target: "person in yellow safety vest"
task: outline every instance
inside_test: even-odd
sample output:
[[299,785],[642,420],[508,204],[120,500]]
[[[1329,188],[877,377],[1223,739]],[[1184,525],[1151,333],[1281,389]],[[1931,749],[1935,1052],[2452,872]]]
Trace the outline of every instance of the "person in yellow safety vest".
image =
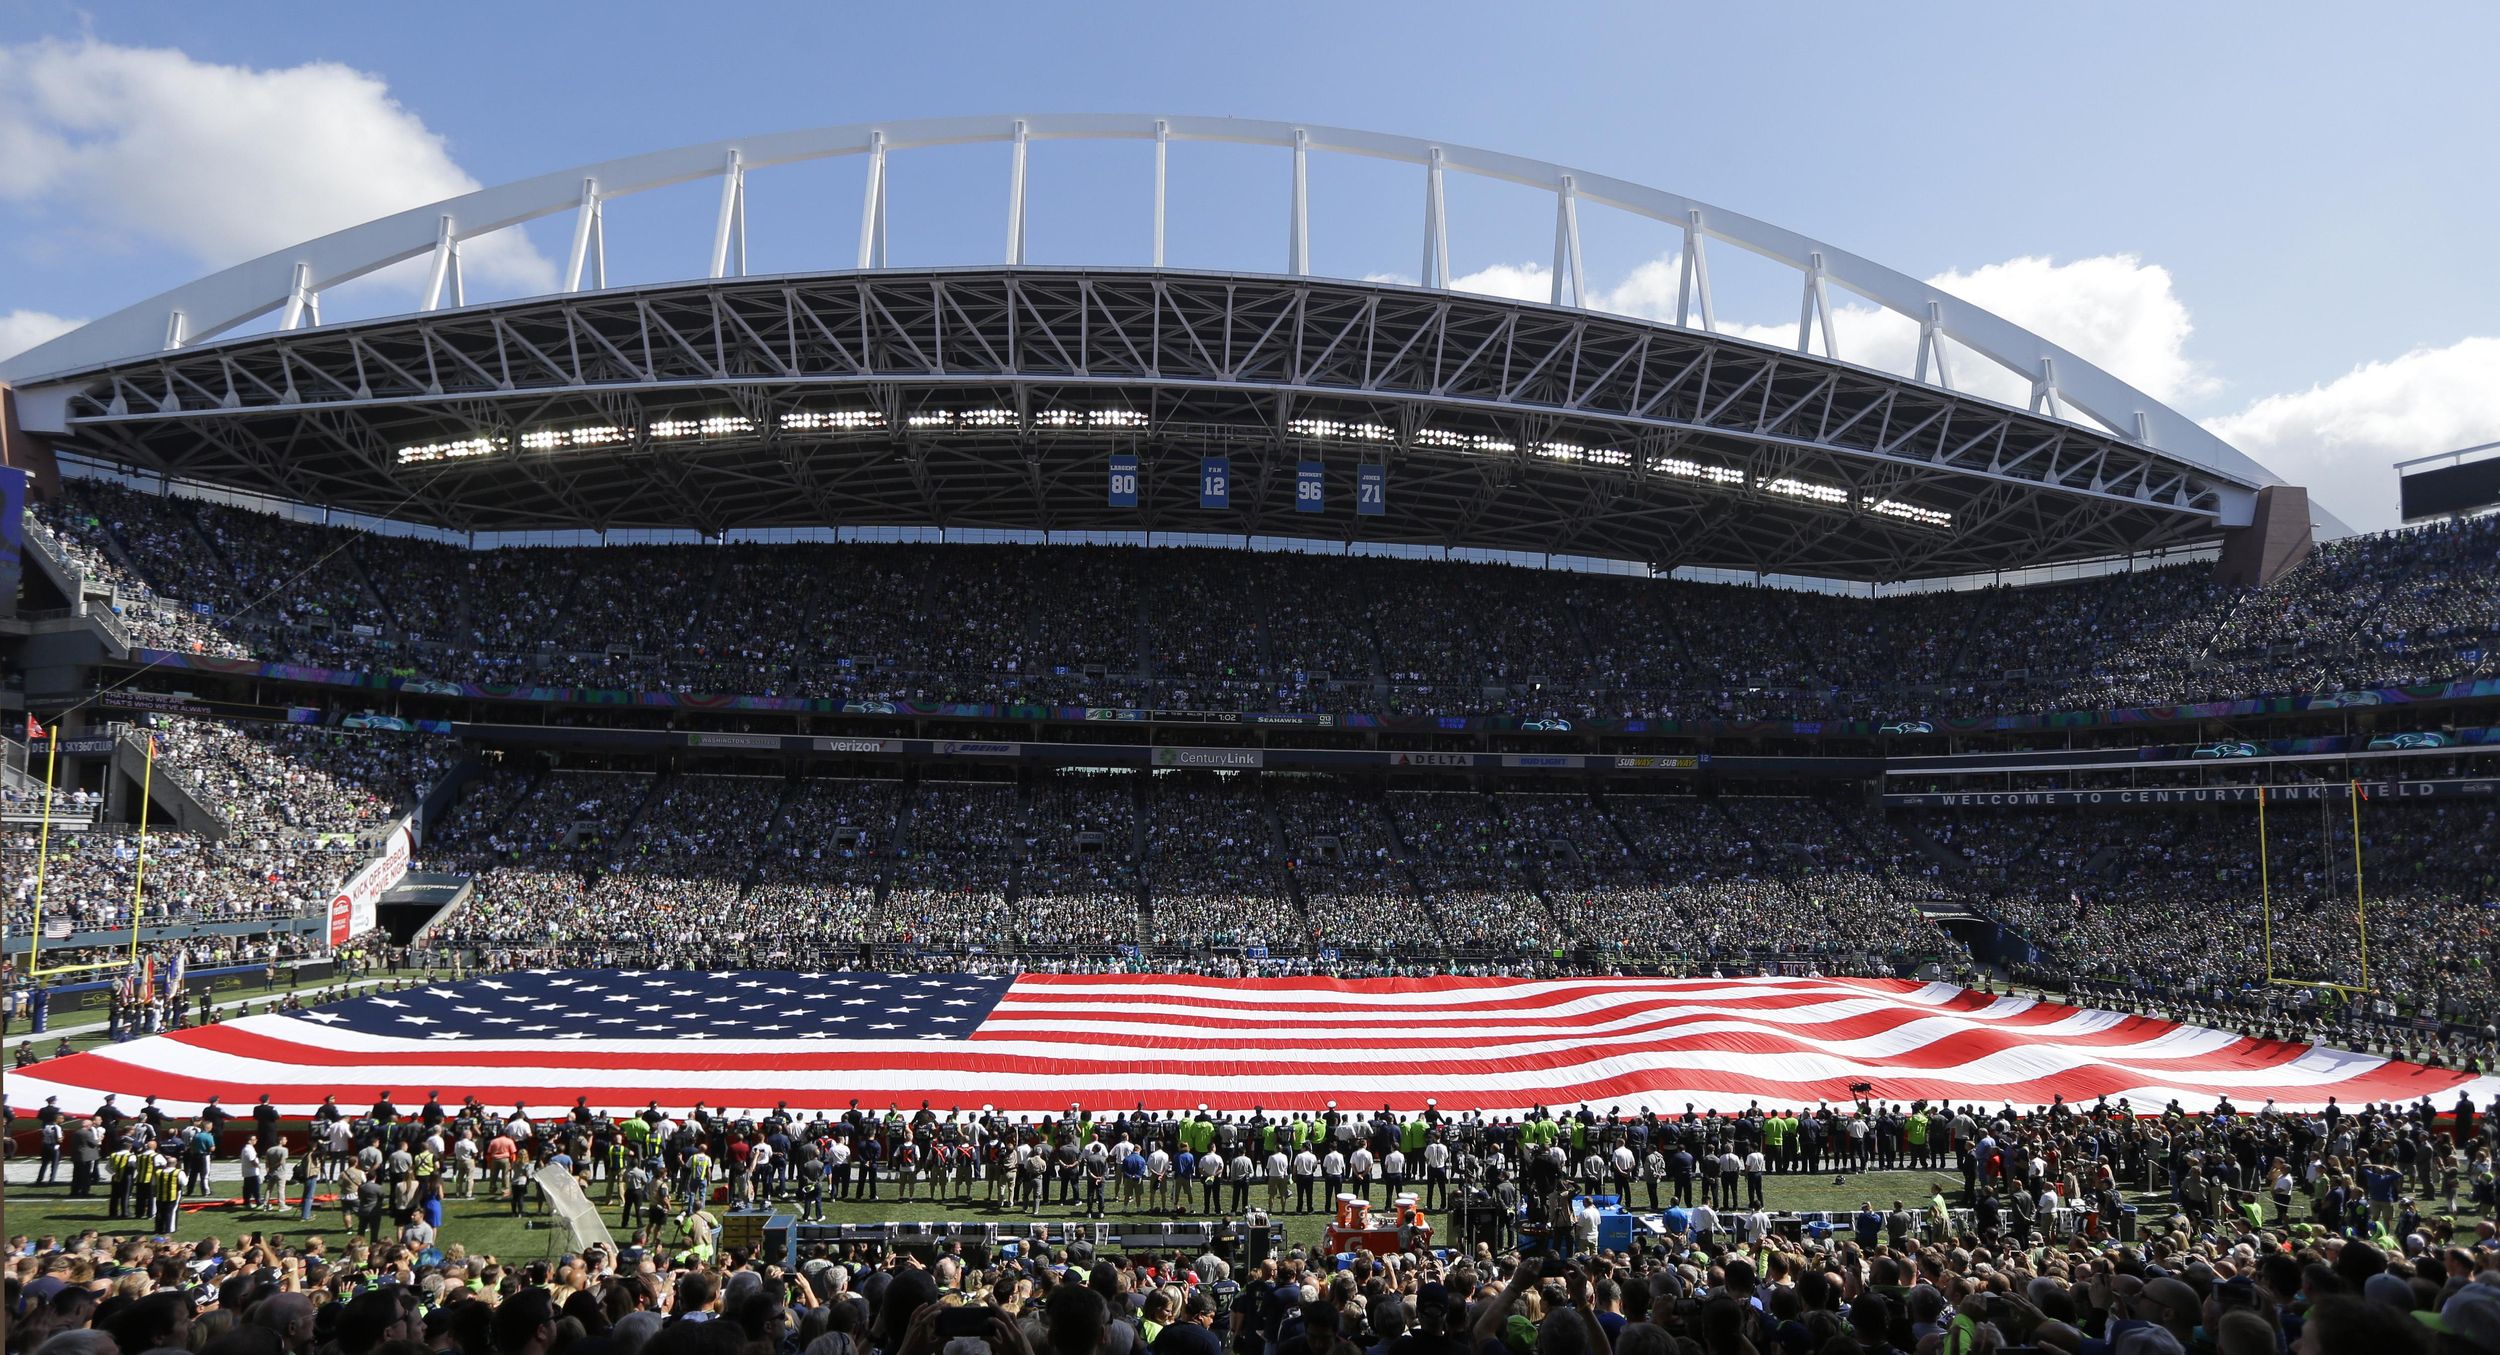
[[110,1175],[110,1193],[109,1216],[115,1218],[127,1217],[131,1201],[132,1187],[131,1170],[133,1154],[125,1144],[106,1155],[105,1162]]

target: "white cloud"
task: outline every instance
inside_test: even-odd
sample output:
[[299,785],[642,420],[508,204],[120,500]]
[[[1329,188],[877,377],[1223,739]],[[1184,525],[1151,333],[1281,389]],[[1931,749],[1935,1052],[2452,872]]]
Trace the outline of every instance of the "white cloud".
[[18,309],[0,313],[0,359],[5,359],[77,327],[84,321],[34,310]]
[[[0,199],[41,209],[39,228],[62,246],[86,236],[179,249],[207,268],[223,267],[317,235],[479,187],[454,161],[441,137],[393,99],[382,79],[330,61],[267,70],[207,63],[175,50],[125,47],[89,40],[0,46]],[[463,246],[464,275],[519,292],[552,290],[555,268],[518,232],[504,231]],[[401,286],[422,286],[422,275],[411,268]]]
[[2500,337],[2470,337],[2444,347],[2417,349],[2394,359],[2364,364],[2333,380],[2301,391],[2262,398],[2239,412],[2206,421],[2209,428],[2291,482],[2307,485],[2317,499],[2359,530],[2375,530],[2397,525],[2394,462],[2500,439]]

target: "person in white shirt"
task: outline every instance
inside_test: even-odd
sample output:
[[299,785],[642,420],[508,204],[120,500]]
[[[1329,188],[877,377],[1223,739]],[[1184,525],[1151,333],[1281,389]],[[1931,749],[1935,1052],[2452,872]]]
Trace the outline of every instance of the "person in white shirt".
[[1450,1174],[1451,1152],[1447,1144],[1436,1138],[1427,1142],[1422,1150],[1425,1183],[1424,1208],[1435,1210],[1446,1207]]
[[286,1208],[287,1169],[290,1156],[283,1139],[274,1140],[263,1156],[263,1180],[271,1208],[282,1210]]
[[1197,1173],[1202,1189],[1202,1208],[1209,1216],[1218,1213],[1221,1208],[1220,1190],[1226,1165],[1222,1151],[1210,1144],[1207,1152],[1198,1158]]
[[1171,1182],[1173,1163],[1170,1153],[1159,1145],[1147,1157],[1147,1208],[1153,1212],[1161,1212],[1171,1207]]
[[1706,1203],[1697,1203],[1686,1210],[1692,1238],[1698,1243],[1707,1244],[1719,1226],[1717,1212],[1712,1206]]
[[261,1155],[252,1139],[246,1138],[237,1157],[241,1175],[241,1191],[240,1202],[247,1210],[261,1206]]
[[1271,1213],[1282,1213],[1286,1208],[1288,1183],[1291,1172],[1289,1159],[1280,1146],[1271,1152],[1266,1160],[1264,1172],[1267,1206]]
[[1297,1153],[1292,1164],[1292,1172],[1295,1183],[1295,1212],[1307,1214],[1314,1210],[1313,1191],[1321,1170],[1320,1158],[1306,1146]]
[[473,1136],[463,1133],[451,1146],[452,1175],[463,1199],[473,1199],[479,1172],[479,1148]]
[[1368,1203],[1370,1186],[1376,1162],[1368,1147],[1357,1146],[1346,1158],[1348,1192],[1363,1197]]

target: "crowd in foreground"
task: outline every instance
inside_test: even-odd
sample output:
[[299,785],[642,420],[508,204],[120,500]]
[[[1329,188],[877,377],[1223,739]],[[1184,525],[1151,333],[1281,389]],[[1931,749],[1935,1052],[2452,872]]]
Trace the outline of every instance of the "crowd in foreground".
[[2500,516],[2332,542],[2267,590],[2226,589],[2202,562],[2046,587],[1869,599],[1517,568],[1208,550],[827,544],[571,547],[488,550],[364,533],[76,478],[34,511],[77,568],[121,600],[122,623],[142,646],[383,671],[436,680],[857,699],[1570,718],[1906,719],[2139,705],[2449,680],[2500,671]]
[[[127,1218],[145,1194],[150,1224],[11,1239],[9,1349],[46,1355],[563,1355],[1823,1355],[1968,1355],[2019,1347],[2080,1355],[2500,1355],[2500,1232],[2491,1219],[2492,1118],[2470,1103],[2298,1114],[2057,1105],[2042,1111],[1868,1104],[1723,1116],[1567,1111],[1517,1118],[1425,1113],[1006,1117],[937,1110],[572,1112],[547,1116],[427,1102],[411,1114],[385,1100],[288,1129],[269,1111],[179,1125],[149,1107],[102,1130],[77,1121],[69,1188]],[[1183,1189],[1172,1214],[1240,1215],[1251,1191],[1289,1207],[1264,1170],[1279,1161],[1303,1198],[1324,1183],[1390,1195],[1392,1169],[1442,1199],[1491,1196],[1505,1223],[1471,1242],[1405,1232],[1394,1249],[1251,1256],[1223,1245],[1198,1253],[943,1238],[914,1256],[807,1238],[794,1256],[724,1246],[720,1211],[763,1200],[810,1206],[828,1190],[996,1201],[1056,1216],[1146,1212],[1155,1156],[1226,1165]],[[502,1261],[444,1236],[443,1198],[485,1187],[533,1210],[531,1177],[552,1167],[617,1207],[624,1241],[545,1261]],[[1835,1226],[1785,1227],[1762,1207],[1764,1176],[1921,1165],[1944,1174],[1930,1200],[1867,1202]],[[328,1194],[343,1226],[217,1239],[176,1223],[167,1205],[211,1188],[210,1156],[236,1144],[243,1207],[314,1215]],[[1666,1230],[1609,1251],[1572,1192],[1664,1185]],[[2144,1202],[2138,1236],[2120,1237],[2125,1194]],[[2472,1162],[2465,1214],[2449,1171]],[[968,1148],[974,1172],[932,1180]],[[46,1147],[43,1192],[62,1171]],[[1246,1192],[1231,1164],[1254,1161]]]

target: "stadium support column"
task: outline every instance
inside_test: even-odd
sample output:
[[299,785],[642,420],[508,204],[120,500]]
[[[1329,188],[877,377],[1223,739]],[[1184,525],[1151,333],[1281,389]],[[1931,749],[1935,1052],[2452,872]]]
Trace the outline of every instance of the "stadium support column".
[[24,430],[20,423],[14,392],[8,384],[0,381],[0,465],[24,471],[36,496],[56,499],[61,493],[60,473],[52,442]]
[[2310,510],[2305,487],[2278,485],[2258,489],[2251,522],[2226,533],[2215,573],[2220,580],[2235,586],[2264,586],[2305,560],[2313,544]]

